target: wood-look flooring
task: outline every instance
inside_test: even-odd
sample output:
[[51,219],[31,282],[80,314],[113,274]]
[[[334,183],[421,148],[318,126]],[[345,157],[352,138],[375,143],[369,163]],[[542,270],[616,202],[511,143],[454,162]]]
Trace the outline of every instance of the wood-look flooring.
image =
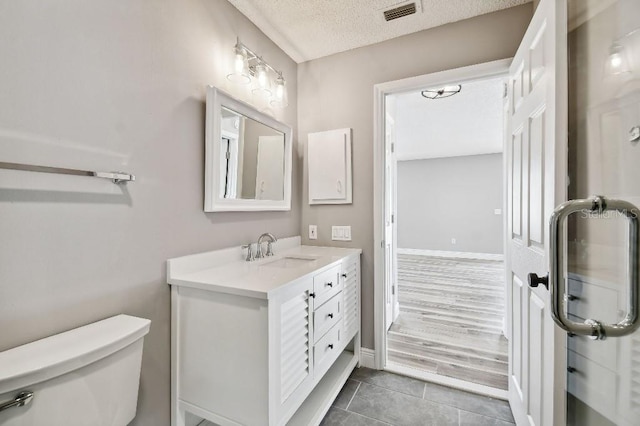
[[504,312],[504,267],[502,261],[434,257],[417,255],[398,255],[398,292],[400,308],[399,316],[388,331],[388,360],[394,363],[499,389],[507,389],[507,372],[508,368],[507,341],[502,334],[502,324]]

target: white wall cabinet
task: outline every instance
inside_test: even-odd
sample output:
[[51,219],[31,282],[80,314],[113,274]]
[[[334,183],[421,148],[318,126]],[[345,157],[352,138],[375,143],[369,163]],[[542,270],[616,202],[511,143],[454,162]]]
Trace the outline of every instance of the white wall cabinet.
[[351,129],[347,128],[309,134],[307,151],[309,204],[348,204],[352,202],[352,175],[351,152]]
[[188,426],[186,412],[221,425],[263,426],[268,425],[318,425],[359,360],[360,340],[360,255],[358,251],[342,258],[332,257],[333,263],[280,286],[267,299],[180,285],[172,285],[173,334],[172,339],[174,361],[172,426]]

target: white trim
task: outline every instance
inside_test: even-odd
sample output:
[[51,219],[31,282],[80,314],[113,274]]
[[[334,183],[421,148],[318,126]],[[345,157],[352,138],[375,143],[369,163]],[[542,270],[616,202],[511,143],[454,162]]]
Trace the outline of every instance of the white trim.
[[486,396],[503,400],[508,400],[508,392],[505,390],[494,388],[478,384],[425,371],[389,362],[385,370],[394,373],[446,386],[453,388]]
[[420,255],[433,257],[456,258],[467,259],[490,260],[501,261],[505,259],[503,254],[482,253],[466,252],[431,250],[420,249],[398,248],[397,253],[399,254],[416,255]]
[[371,349],[365,348],[360,348],[360,366],[373,369],[376,369],[375,356],[375,351]]
[[385,183],[384,179],[385,161],[385,99],[386,95],[412,91],[427,86],[433,86],[472,81],[504,75],[508,75],[511,58],[510,58],[423,75],[374,85],[374,115],[373,120],[374,130],[373,174],[374,182],[374,201],[373,205],[374,215],[374,338],[375,364],[377,369],[384,369],[386,361],[386,337],[385,318],[384,283],[385,272],[384,267],[384,250],[382,244],[384,236],[384,199]]

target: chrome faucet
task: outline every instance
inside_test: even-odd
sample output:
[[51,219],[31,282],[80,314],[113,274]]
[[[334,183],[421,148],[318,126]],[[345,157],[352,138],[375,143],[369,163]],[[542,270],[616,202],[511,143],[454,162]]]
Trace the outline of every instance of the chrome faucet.
[[[273,251],[272,244],[278,240],[273,234],[269,233],[264,233],[258,238],[256,251],[255,258],[262,258],[265,256],[272,256],[274,255]],[[262,248],[262,244],[265,239],[267,239],[267,249],[266,254],[263,254]]]

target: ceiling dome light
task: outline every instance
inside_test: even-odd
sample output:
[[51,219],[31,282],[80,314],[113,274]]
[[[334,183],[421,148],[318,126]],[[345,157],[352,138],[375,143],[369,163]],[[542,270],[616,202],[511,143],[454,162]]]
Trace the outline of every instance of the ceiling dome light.
[[436,88],[426,89],[421,92],[422,96],[429,99],[437,99],[449,97],[455,95],[461,91],[461,85],[454,85],[452,86],[445,86],[440,88]]

